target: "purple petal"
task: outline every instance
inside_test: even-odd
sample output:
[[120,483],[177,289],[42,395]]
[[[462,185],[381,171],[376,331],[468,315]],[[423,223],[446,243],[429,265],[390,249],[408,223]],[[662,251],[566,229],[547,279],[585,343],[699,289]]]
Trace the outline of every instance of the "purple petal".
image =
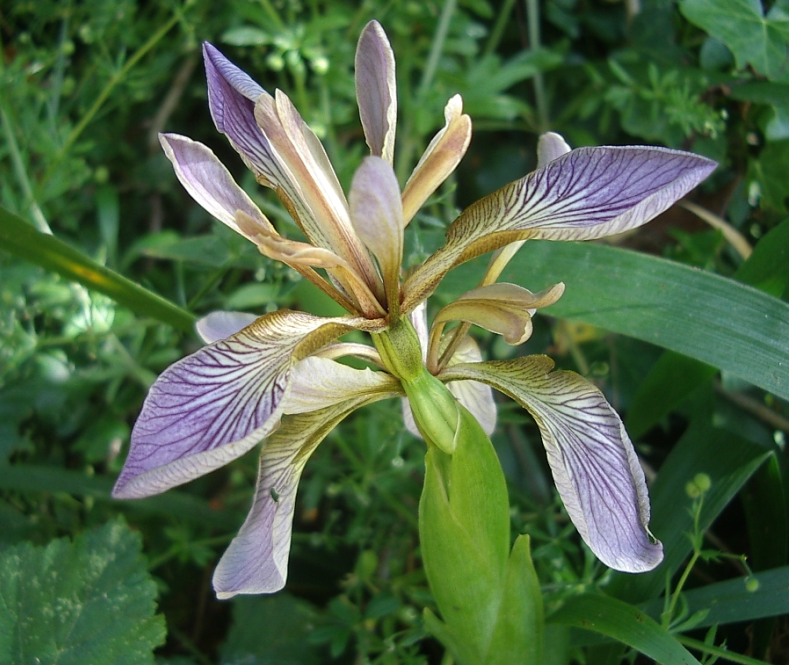
[[252,314],[242,312],[222,311],[217,311],[208,314],[197,321],[195,325],[196,332],[205,343],[209,344],[227,338],[239,332],[244,328],[252,324],[258,317]]
[[[211,215],[254,243],[256,227],[274,233],[273,227],[250,198],[236,183],[229,172],[208,147],[186,137],[175,134],[160,134],[159,138],[164,152],[173,165],[177,177],[192,198]],[[237,214],[239,209],[253,221],[243,229],[238,225]]]
[[336,425],[356,408],[382,398],[378,396],[357,398],[317,412],[284,417],[281,428],[266,442],[261,453],[257,485],[252,508],[238,534],[233,540],[221,559],[214,573],[213,586],[219,599],[227,599],[239,594],[273,593],[283,588],[286,580],[292,530],[292,523],[298,483],[305,464],[317,446]]
[[209,105],[212,117],[218,130],[225,134],[253,171],[273,186],[285,180],[277,156],[264,132],[259,128],[254,115],[255,102],[260,96],[268,93],[244,72],[232,63],[217,49],[206,41],[203,48],[208,88]]
[[640,226],[664,211],[708,176],[717,165],[712,160],[689,153],[661,148],[633,147],[595,147],[574,149],[521,179],[509,184],[469,206],[447,229],[447,244],[419,267],[406,284],[403,310],[407,312],[417,303],[429,295],[447,272],[460,263],[513,242],[528,239],[571,240],[590,240],[616,234]]
[[139,498],[156,494],[205,474],[240,456],[272,432],[279,424],[293,364],[330,340],[366,322],[360,319],[342,318],[329,319],[283,310],[259,318],[250,326],[226,339],[212,343],[169,367],[151,387],[132,433],[130,452],[113,492],[115,498]]
[[392,166],[393,160],[397,113],[397,108],[394,55],[383,29],[377,21],[371,21],[364,28],[359,39],[355,60],[355,69],[356,89],[360,115],[366,140],[372,155],[381,157]]
[[653,570],[663,559],[663,545],[652,540],[648,528],[650,509],[645,479],[636,454],[619,417],[597,388],[575,373],[566,371],[551,372],[553,361],[544,356],[530,356],[514,360],[464,365],[446,369],[446,374],[483,381],[512,397],[531,413],[540,429],[555,482],[569,515],[585,542],[603,563],[617,570],[634,573]]

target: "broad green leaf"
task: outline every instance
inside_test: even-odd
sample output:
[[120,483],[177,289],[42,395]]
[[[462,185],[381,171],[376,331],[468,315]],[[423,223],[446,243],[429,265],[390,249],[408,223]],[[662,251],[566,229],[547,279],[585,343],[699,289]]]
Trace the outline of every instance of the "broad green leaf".
[[718,372],[714,367],[671,351],[666,351],[661,356],[638,387],[625,419],[625,427],[633,439],[639,438],[683,401],[700,385],[714,376]]
[[89,288],[103,293],[122,305],[141,315],[154,318],[186,332],[191,332],[195,319],[192,314],[115,272],[97,263],[69,245],[53,236],[41,233],[20,217],[0,207],[0,248]]
[[141,555],[141,537],[120,521],[114,521],[96,530],[77,536],[73,543],[66,539],[55,540],[44,547],[34,547],[28,543],[7,549],[0,556],[0,662],[48,665],[84,665],[88,663],[141,665],[154,663],[152,650],[165,642],[165,623],[163,615],[155,616],[157,586],[147,571]]
[[[751,577],[742,577],[697,588],[683,594],[689,615],[702,611],[707,612],[694,627],[702,628],[714,625],[750,621],[789,614],[789,565],[756,574]],[[664,599],[655,599],[641,607],[649,616],[658,617],[664,609]],[[759,583],[754,590],[749,590],[748,583],[753,584],[753,579]]]
[[789,285],[789,218],[773,229],[761,239],[746,262],[742,264],[735,274],[737,280],[755,287],[776,297],[780,297],[786,292]]
[[769,142],[760,153],[757,159],[751,160],[749,167],[747,179],[751,186],[760,194],[759,201],[760,207],[775,210],[784,214],[788,211],[787,204],[787,197],[789,197],[789,183],[784,175],[789,167],[789,140]]
[[[561,281],[567,286],[563,297],[545,312],[554,316],[580,321],[662,346],[732,373],[785,399],[789,399],[789,304],[730,279],[655,257],[593,243],[535,242],[528,242],[503,274],[502,280],[516,283],[535,291]],[[452,281],[451,291],[458,294],[475,281],[470,272]]]
[[570,599],[556,612],[548,618],[548,622],[568,625],[600,633],[625,644],[664,665],[699,665],[698,661],[669,633],[642,611],[624,602],[602,595],[582,595]]
[[308,641],[319,613],[308,603],[285,593],[275,595],[239,597],[233,601],[233,621],[225,643],[221,649],[221,665],[319,665],[322,661],[320,649]]
[[738,68],[744,68],[749,64],[759,73],[771,79],[789,80],[789,71],[786,66],[787,62],[787,43],[789,43],[789,16],[776,4],[770,12],[765,16],[762,4],[759,0],[681,0],[680,10],[689,21],[725,43],[733,52]]
[[636,576],[616,573],[606,592],[629,602],[642,602],[657,595],[664,589],[667,571],[676,572],[691,549],[691,544],[685,533],[692,531],[692,519],[688,511],[692,501],[685,491],[685,486],[698,473],[706,473],[713,483],[705,498],[699,524],[702,530],[706,530],[762,463],[773,454],[770,450],[755,444],[727,431],[714,428],[699,418],[688,430],[676,445],[662,467],[650,492],[652,503],[651,530],[664,543],[664,562],[652,572]]
[[[84,473],[61,468],[31,465],[0,466],[0,489],[24,492],[59,492],[83,496],[90,496],[97,500],[116,502],[110,497],[114,480],[103,476],[89,476]],[[212,527],[226,529],[235,522],[234,516],[225,511],[211,509],[208,502],[196,496],[179,491],[170,491],[164,494],[137,501],[117,501],[116,505],[125,509],[176,517],[179,519],[196,521]]]

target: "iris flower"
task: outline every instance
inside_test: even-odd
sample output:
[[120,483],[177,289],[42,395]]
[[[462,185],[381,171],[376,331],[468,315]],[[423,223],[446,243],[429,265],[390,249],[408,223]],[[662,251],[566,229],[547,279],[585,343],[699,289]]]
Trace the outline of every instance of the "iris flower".
[[[252,510],[217,566],[212,583],[219,598],[278,591],[285,585],[297,484],[308,458],[335,425],[357,408],[382,399],[407,397],[406,422],[431,442],[429,405],[414,393],[402,369],[404,357],[417,355],[420,373],[445,384],[490,434],[496,422],[491,385],[530,411],[540,430],[558,491],[579,534],[602,562],[618,570],[636,572],[653,569],[662,559],[662,546],[648,532],[649,504],[643,471],[620,419],[597,388],[572,371],[553,371],[553,361],[542,355],[486,363],[468,332],[472,323],[502,335],[512,345],[529,338],[533,313],[561,297],[563,283],[539,293],[495,280],[519,246],[528,239],[587,240],[620,233],[644,224],[702,181],[716,166],[710,160],[680,151],[643,147],[596,147],[571,150],[558,134],[546,134],[539,142],[538,169],[468,207],[447,229],[445,245],[404,279],[401,270],[404,230],[421,206],[456,168],[471,139],[471,122],[458,95],[448,100],[444,126],[430,143],[401,192],[393,167],[397,110],[394,55],[382,27],[373,20],[361,33],[355,60],[356,89],[364,135],[371,153],[356,170],[347,199],[322,145],[282,91],[269,94],[207,42],[203,48],[212,118],[262,186],[272,189],[306,237],[306,242],[282,237],[207,146],[176,134],[161,135],[161,144],[185,190],[213,216],[254,243],[262,254],[290,266],[345,308],[347,316],[328,318],[283,309],[260,317],[238,312],[213,312],[196,323],[205,346],[165,370],[150,389],[132,433],[130,451],[113,493],[116,498],[141,498],[166,491],[233,461],[263,441]],[[495,252],[481,285],[437,312],[428,331],[425,302],[452,267],[487,252]],[[336,341],[350,331],[370,332],[374,345]],[[351,356],[366,360],[373,369],[358,370],[336,361]],[[447,321],[461,322],[445,334]],[[393,331],[407,331],[394,342]]]

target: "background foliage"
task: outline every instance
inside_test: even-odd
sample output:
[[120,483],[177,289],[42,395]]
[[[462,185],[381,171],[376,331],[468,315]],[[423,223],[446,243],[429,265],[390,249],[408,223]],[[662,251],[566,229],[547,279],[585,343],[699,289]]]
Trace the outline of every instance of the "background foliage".
[[[789,414],[789,2],[749,0],[546,0],[345,1],[285,0],[8,1],[0,8],[0,323],[0,661],[55,663],[449,663],[422,625],[421,608],[432,603],[420,565],[415,521],[425,447],[401,428],[398,404],[379,402],[341,425],[310,460],[300,492],[289,584],[284,594],[218,602],[210,591],[210,571],[249,509],[256,468],[254,455],[163,496],[125,504],[108,498],[146,389],[167,365],[198,347],[190,328],[193,317],[220,308],[263,313],[286,305],[329,314],[331,305],[284,266],[269,262],[189,200],[159,149],[158,131],[184,133],[214,148],[267,214],[291,236],[298,231],[274,198],[262,191],[209,120],[199,43],[210,39],[268,89],[283,88],[324,141],[345,187],[365,152],[353,97],[352,58],[359,29],[373,17],[385,25],[397,57],[400,112],[397,162],[401,181],[441,123],[444,100],[459,91],[476,128],[472,146],[456,177],[415,219],[407,259],[413,265],[441,243],[443,229],[466,204],[534,168],[536,136],[551,128],[574,145],[651,143],[690,150],[719,160],[720,168],[689,202],[613,246],[529,242],[504,277],[534,290],[562,279],[567,295],[535,323],[535,335],[521,350],[481,335],[489,358],[543,351],[596,382],[622,414],[653,481],[653,531],[666,545],[666,560],[655,572],[637,577],[608,572],[584,549],[555,495],[533,422],[503,399],[495,442],[509,481],[513,530],[529,534],[549,613],[549,663],[620,663],[631,648],[671,664],[677,639],[705,659],[786,663],[789,652],[785,439]],[[455,296],[473,284],[480,262],[451,274],[438,300]]]

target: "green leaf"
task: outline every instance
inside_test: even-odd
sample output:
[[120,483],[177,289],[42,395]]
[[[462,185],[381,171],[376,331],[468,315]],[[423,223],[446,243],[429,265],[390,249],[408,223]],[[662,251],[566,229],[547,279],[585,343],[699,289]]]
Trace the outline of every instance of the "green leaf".
[[165,621],[162,615],[155,616],[156,584],[148,573],[141,552],[141,537],[132,531],[121,521],[113,521],[94,531],[78,535],[73,543],[66,539],[55,540],[45,547],[34,547],[28,543],[5,550],[0,556],[0,663],[82,665],[88,663],[141,665],[154,663],[152,650],[165,640]]
[[633,439],[639,438],[689,396],[700,385],[714,376],[717,372],[716,368],[671,351],[666,351],[661,356],[638,387],[625,419],[626,428]]
[[624,602],[602,595],[582,595],[570,599],[556,612],[548,618],[548,622],[568,625],[600,633],[625,644],[664,665],[699,665],[698,661],[669,633],[642,611]]
[[688,511],[692,501],[685,491],[685,486],[699,473],[706,473],[712,481],[711,489],[706,493],[699,524],[702,531],[706,530],[757,469],[774,453],[770,450],[750,442],[730,432],[712,427],[701,418],[694,422],[676,445],[662,467],[650,491],[652,508],[651,531],[663,542],[665,557],[663,563],[651,572],[636,576],[616,573],[607,589],[608,593],[629,602],[643,602],[659,594],[664,589],[667,571],[676,572],[691,549],[691,544],[685,533],[692,532],[692,519]]
[[[712,584],[683,593],[689,615],[702,611],[708,611],[695,625],[698,629],[720,624],[744,622],[789,614],[789,565],[756,574],[751,577],[742,577]],[[664,609],[664,599],[656,599],[642,606],[643,611],[657,618]],[[755,579],[758,583],[758,588],[749,591],[747,584]]]
[[[580,321],[662,346],[727,371],[785,399],[789,399],[789,304],[730,279],[655,257],[599,244],[537,241],[527,243],[504,273],[502,280],[517,283],[535,292],[559,281],[566,283],[566,293],[557,303],[542,311],[554,316]],[[468,271],[452,280],[451,289],[463,293],[462,287],[474,282],[475,277]]]
[[759,204],[761,208],[773,209],[783,213],[789,211],[787,204],[787,198],[789,198],[789,181],[783,176],[789,169],[789,140],[768,142],[757,158],[751,161],[749,167],[747,181],[758,186],[760,194]]
[[738,67],[742,69],[750,65],[759,73],[771,79],[789,80],[789,69],[787,69],[787,43],[789,43],[789,16],[776,4],[765,17],[760,0],[681,0],[680,9],[687,20],[701,28],[727,45],[734,55]]
[[70,280],[75,281],[90,289],[103,293],[122,305],[141,315],[154,318],[186,332],[192,332],[195,318],[192,314],[115,272],[97,263],[62,241],[52,236],[38,232],[22,218],[0,207],[0,247],[21,258],[53,271]]
[[735,274],[737,280],[755,287],[776,297],[781,297],[789,285],[789,218],[774,228],[761,239],[746,262],[742,264]]
[[321,651],[317,646],[310,643],[309,639],[319,614],[311,605],[286,593],[281,593],[273,596],[256,596],[236,598],[233,602],[233,622],[226,641],[221,650],[223,665],[318,665],[323,661]]

